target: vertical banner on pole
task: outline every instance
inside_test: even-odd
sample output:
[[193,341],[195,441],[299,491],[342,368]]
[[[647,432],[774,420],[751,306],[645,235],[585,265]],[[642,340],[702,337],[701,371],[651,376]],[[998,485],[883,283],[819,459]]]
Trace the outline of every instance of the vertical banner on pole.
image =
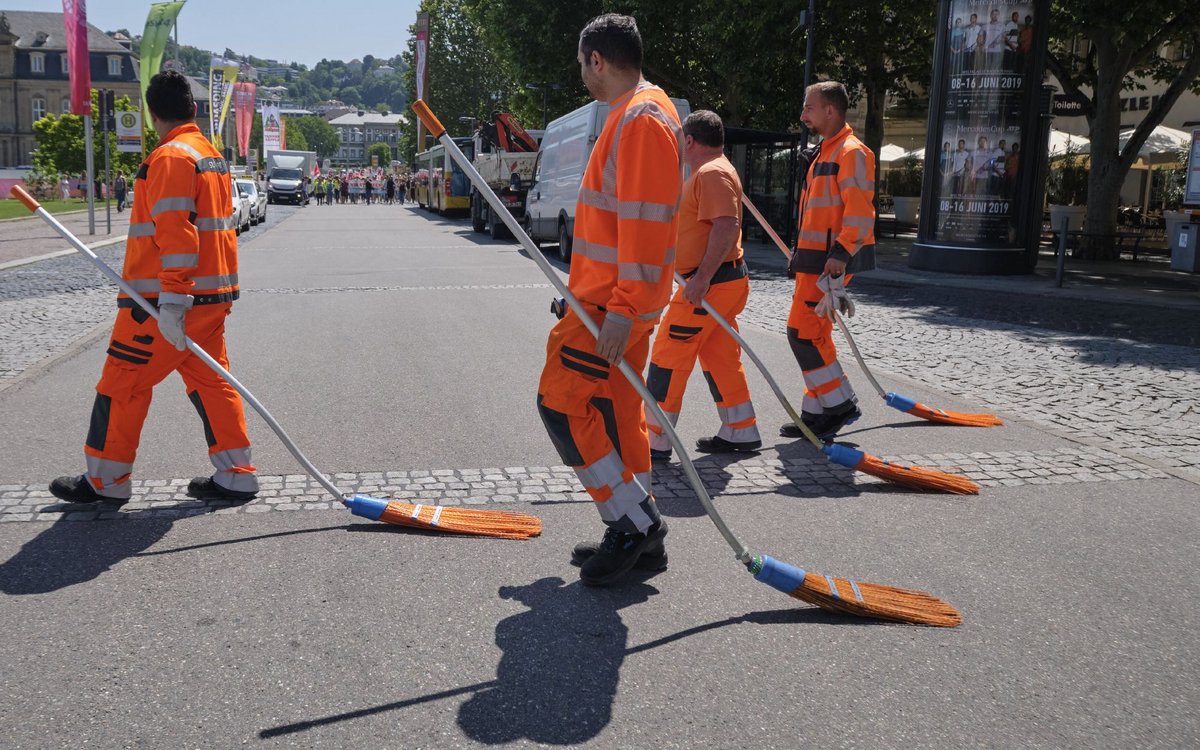
[[[429,13],[418,13],[416,27],[416,94],[418,99],[427,100],[426,82],[427,78],[429,21]],[[417,148],[418,152],[424,151],[424,129],[422,123],[418,119],[417,128]]]
[[239,82],[234,85],[233,99],[234,103],[238,153],[244,157],[248,154],[250,137],[252,128],[252,121],[255,114],[256,84],[249,82]]
[[151,4],[139,50],[140,56],[140,76],[141,98],[143,115],[145,111],[145,94],[151,77],[159,72],[166,44],[177,17],[186,0]]
[[987,5],[976,0],[941,0],[938,13],[938,31],[925,160],[925,171],[919,232],[909,263],[910,267],[957,273],[1008,274],[1028,272],[1030,222],[1041,222],[1041,208],[1028,200],[1037,172],[1039,151],[1037,140],[1041,75],[1049,16],[1049,0],[998,0]]
[[88,43],[88,28],[85,0],[62,0],[63,15],[71,97],[71,113],[78,115],[88,115],[92,114],[90,88],[90,59]]
[[210,100],[210,139],[216,148],[223,149],[223,139],[222,135],[226,116],[228,111],[233,86],[240,68],[237,63],[214,56],[211,61],[209,78]]
[[268,158],[272,152],[283,150],[282,141],[282,125],[277,103],[264,103],[262,108],[263,128],[263,158]]

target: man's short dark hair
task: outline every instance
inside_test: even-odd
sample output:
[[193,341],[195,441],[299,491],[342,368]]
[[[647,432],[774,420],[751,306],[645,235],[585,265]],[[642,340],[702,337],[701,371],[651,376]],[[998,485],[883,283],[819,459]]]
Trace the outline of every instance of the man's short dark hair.
[[844,117],[848,109],[849,104],[847,91],[842,83],[834,81],[824,81],[810,85],[806,91],[806,95],[814,92],[819,93],[827,104],[832,105]]
[[174,70],[168,70],[156,74],[151,78],[147,88],[146,101],[149,110],[160,120],[168,122],[193,121],[196,111],[190,83],[184,75]]
[[688,115],[683,124],[683,132],[685,136],[691,136],[700,144],[711,147],[724,147],[724,128],[721,118],[714,112],[706,110],[698,110]]
[[634,17],[610,13],[591,19],[581,32],[579,45],[587,65],[592,51],[597,52],[609,63],[620,69],[641,70],[643,58],[643,43]]

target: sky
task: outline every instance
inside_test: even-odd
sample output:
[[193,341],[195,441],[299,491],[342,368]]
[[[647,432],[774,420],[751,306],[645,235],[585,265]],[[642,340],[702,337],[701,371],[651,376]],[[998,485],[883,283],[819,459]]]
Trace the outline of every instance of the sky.
[[[178,17],[179,43],[221,53],[227,47],[240,54],[305,64],[311,69],[321,58],[349,60],[369,54],[387,59],[406,50],[409,28],[415,21],[419,0],[334,0],[322,2],[311,0],[188,0]],[[87,0],[88,22],[105,31],[126,28],[134,35],[142,34],[150,4],[149,0]],[[62,12],[61,0],[0,0],[1,9]]]

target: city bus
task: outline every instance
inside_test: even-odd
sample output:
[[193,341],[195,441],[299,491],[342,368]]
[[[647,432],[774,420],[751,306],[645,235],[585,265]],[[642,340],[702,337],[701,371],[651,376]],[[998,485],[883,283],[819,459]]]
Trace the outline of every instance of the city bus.
[[[472,187],[468,177],[447,152],[443,145],[439,144],[416,155],[416,172],[418,176],[415,189],[417,204],[438,213],[461,211],[469,212]],[[460,137],[453,139],[469,160],[475,158],[472,137]]]

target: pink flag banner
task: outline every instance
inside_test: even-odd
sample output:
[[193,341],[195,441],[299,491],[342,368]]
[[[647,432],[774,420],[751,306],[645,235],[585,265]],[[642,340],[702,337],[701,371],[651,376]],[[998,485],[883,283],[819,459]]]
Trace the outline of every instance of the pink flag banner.
[[237,136],[237,143],[240,156],[247,156],[253,121],[255,115],[256,83],[240,82],[234,85],[233,103],[235,110],[235,120]]
[[90,60],[88,41],[88,28],[85,0],[63,0],[62,4],[71,96],[71,112],[77,115],[92,115],[91,99]]

